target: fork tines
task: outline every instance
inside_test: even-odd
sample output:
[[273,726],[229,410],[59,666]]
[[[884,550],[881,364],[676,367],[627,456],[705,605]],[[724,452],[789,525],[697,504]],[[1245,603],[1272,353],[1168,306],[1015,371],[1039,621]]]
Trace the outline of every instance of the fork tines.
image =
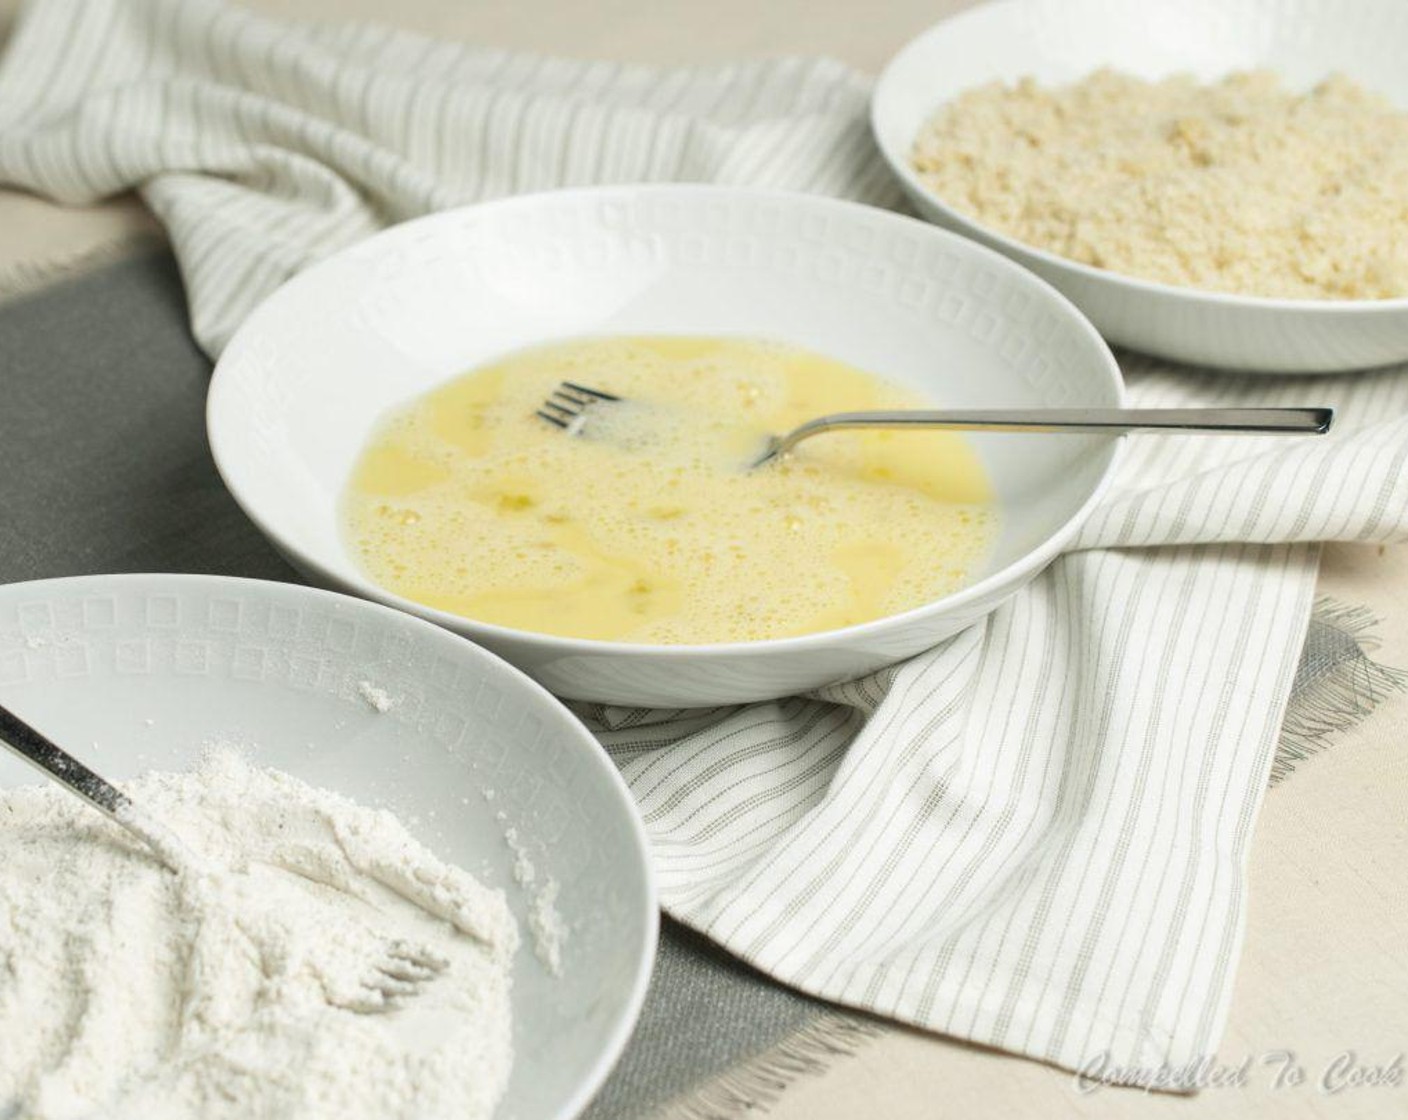
[[355,990],[329,996],[333,1005],[362,1014],[375,1014],[395,1011],[419,994],[427,984],[449,969],[451,961],[426,946],[398,939],[385,943],[380,961],[359,981]]
[[570,381],[563,381],[544,402],[543,407],[537,411],[536,415],[560,428],[571,432],[576,430],[587,407],[599,401],[620,401],[615,395]]

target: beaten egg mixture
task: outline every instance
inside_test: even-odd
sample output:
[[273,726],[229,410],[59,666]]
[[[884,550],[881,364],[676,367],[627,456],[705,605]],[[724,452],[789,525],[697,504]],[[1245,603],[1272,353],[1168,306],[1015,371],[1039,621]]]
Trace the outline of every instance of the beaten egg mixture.
[[[994,536],[996,519],[989,482],[971,445],[959,433],[874,431],[826,434],[807,441],[786,458],[749,471],[766,438],[823,413],[932,405],[856,367],[788,345],[751,339],[683,337],[581,338],[516,353],[438,387],[381,423],[359,456],[344,497],[344,527],[352,552],[371,580],[406,598],[474,620],[560,636],[651,643],[710,643],[769,639],[839,628],[914,608],[973,580]],[[534,414],[562,380],[577,381],[626,399],[593,406],[579,434],[569,435]]]

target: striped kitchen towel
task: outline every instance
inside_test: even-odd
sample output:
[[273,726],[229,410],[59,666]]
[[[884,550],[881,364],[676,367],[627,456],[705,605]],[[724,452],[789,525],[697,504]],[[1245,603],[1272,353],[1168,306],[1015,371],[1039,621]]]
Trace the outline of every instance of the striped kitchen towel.
[[[1070,550],[1019,596],[978,625],[901,666],[806,697],[705,711],[586,710],[635,793],[651,837],[666,908],[783,982],[843,1003],[1118,1081],[1171,1085],[1169,1071],[1216,1051],[1246,916],[1246,855],[1310,609],[1320,540],[1408,538],[1408,376],[1399,370],[1335,379],[1241,378],[1126,362],[1132,400],[1142,405],[1333,403],[1342,410],[1336,436],[1307,442],[1149,437],[1130,444],[1115,485]],[[368,27],[280,24],[210,0],[43,0],[26,7],[0,70],[0,181],[80,204],[135,187],[165,224],[182,266],[196,338],[214,356],[255,303],[301,267],[387,224],[443,207],[558,185],[667,179],[763,184],[891,205],[899,200],[866,133],[866,80],[833,61],[792,59],[670,70],[517,56]]]

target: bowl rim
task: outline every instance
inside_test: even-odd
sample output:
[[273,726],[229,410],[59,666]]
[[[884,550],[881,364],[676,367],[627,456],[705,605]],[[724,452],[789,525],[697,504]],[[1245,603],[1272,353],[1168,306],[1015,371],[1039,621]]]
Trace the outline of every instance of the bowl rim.
[[351,579],[285,539],[241,492],[232,478],[241,452],[230,433],[243,429],[224,420],[224,400],[234,375],[225,357],[244,333],[258,328],[259,311],[286,291],[312,283],[349,253],[364,254],[370,243],[399,236],[405,229],[469,211],[504,210],[537,205],[556,197],[629,197],[639,195],[747,196],[761,202],[816,206],[904,229],[917,236],[943,239],[961,253],[971,253],[1044,294],[1092,344],[1118,408],[1126,404],[1126,389],[1121,369],[1108,344],[1077,306],[1048,281],[1000,252],[927,221],[870,205],[800,191],[699,183],[636,183],[538,191],[440,211],[394,225],[325,257],[270,293],[242,323],[216,363],[207,395],[206,414],[207,440],[219,475],[240,509],[296,567],[354,595],[406,612],[476,640],[512,642],[560,655],[643,656],[683,659],[701,656],[766,656],[822,649],[938,613],[958,610],[998,592],[1047,566],[1084,523],[1109,487],[1125,452],[1125,435],[1105,437],[1109,458],[1090,493],[1076,510],[1040,542],[1005,566],[952,593],[910,609],[846,627],[778,638],[718,643],[656,644],[562,636],[507,627],[461,616],[407,599],[379,586],[353,569]]
[[[1408,295],[1376,299],[1323,299],[1256,296],[1166,283],[1089,265],[1022,241],[970,217],[929,188],[909,164],[908,151],[899,151],[887,139],[891,106],[900,101],[897,91],[900,69],[951,31],[954,25],[986,18],[992,9],[1016,9],[1025,6],[1030,0],[989,0],[940,19],[906,41],[886,62],[872,89],[868,114],[872,137],[886,163],[913,197],[941,212],[955,226],[1018,259],[1029,258],[1049,268],[1062,270],[1093,283],[1106,284],[1155,298],[1190,304],[1229,307],[1255,312],[1283,312],[1324,316],[1408,314]],[[952,97],[935,102],[924,112],[926,122],[941,107],[952,102]]]
[[85,584],[107,589],[112,584],[131,586],[156,581],[181,587],[229,587],[257,594],[291,594],[343,605],[344,609],[361,610],[395,616],[398,625],[408,625],[423,637],[492,667],[492,671],[513,679],[534,697],[534,702],[554,710],[597,757],[612,790],[622,803],[629,833],[640,856],[644,894],[643,923],[639,928],[643,947],[619,1018],[607,1035],[603,1049],[589,1071],[553,1115],[556,1120],[571,1120],[586,1106],[615,1067],[640,1018],[657,956],[660,924],[660,898],[649,840],[637,805],[618,767],[583,723],[558,698],[521,669],[479,645],[422,617],[353,595],[293,582],[217,574],[146,571],[139,572],[95,573],[26,580],[0,586],[0,598],[14,597],[22,602],[26,596],[52,589],[73,588],[82,591]]

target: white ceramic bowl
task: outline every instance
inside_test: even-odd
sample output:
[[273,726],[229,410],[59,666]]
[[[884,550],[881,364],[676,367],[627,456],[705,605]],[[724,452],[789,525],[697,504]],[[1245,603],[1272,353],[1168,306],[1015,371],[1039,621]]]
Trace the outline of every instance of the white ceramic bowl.
[[1408,5],[1399,0],[1039,0],[995,0],[953,16],[926,31],[903,48],[884,70],[872,97],[872,124],[880,149],[923,216],[995,248],[1047,279],[1082,309],[1110,342],[1179,361],[1249,371],[1289,373],[1343,371],[1408,360],[1408,299],[1349,301],[1279,300],[1206,292],[1135,279],[1070,261],[987,228],[947,205],[924,186],[908,162],[919,129],[939,106],[973,86],[1030,75],[1047,84],[1072,82],[1105,65],[1149,79],[1183,71],[1208,81],[1240,69],[1269,68],[1279,72],[1292,88],[1307,88],[1333,72],[1341,72],[1408,109]]
[[906,613],[842,630],[767,642],[669,647],[560,638],[473,622],[407,601],[370,583],[343,545],[336,508],[349,469],[371,428],[386,411],[460,372],[508,351],[560,337],[607,333],[733,334],[784,339],[868,368],[951,406],[1116,405],[1123,397],[1114,357],[1087,321],[1054,289],[999,255],[926,223],[870,208],[809,196],[704,186],[646,186],[555,192],[441,213],[388,230],[296,276],[252,314],[221,356],[210,391],[207,428],[216,463],[238,502],[289,559],[314,580],[401,607],[465,634],[525,669],[559,695],[627,704],[693,706],[776,697],[865,673],[925,649],[991,611],[1053,558],[1105,484],[1118,442],[1107,437],[986,435],[974,441],[999,491],[1005,525],[982,579],[958,593]]
[[[254,759],[370,805],[391,808],[432,850],[506,891],[525,938],[514,969],[515,1065],[499,1115],[520,1120],[575,1117],[603,1080],[632,1030],[648,981],[656,943],[657,909],[642,828],[616,768],[582,726],[546,692],[507,664],[436,626],[360,600],[293,585],[207,576],[125,575],[52,580],[0,586],[0,699],[108,777],[122,781],[148,769],[187,769],[209,739],[243,744]],[[534,956],[527,918],[532,899],[514,880],[504,830],[512,825],[538,871],[561,884],[556,909],[570,926],[560,978],[551,977]],[[35,771],[0,750],[0,788],[41,782]],[[355,692],[360,681],[371,681],[396,700],[390,712],[379,713]]]

